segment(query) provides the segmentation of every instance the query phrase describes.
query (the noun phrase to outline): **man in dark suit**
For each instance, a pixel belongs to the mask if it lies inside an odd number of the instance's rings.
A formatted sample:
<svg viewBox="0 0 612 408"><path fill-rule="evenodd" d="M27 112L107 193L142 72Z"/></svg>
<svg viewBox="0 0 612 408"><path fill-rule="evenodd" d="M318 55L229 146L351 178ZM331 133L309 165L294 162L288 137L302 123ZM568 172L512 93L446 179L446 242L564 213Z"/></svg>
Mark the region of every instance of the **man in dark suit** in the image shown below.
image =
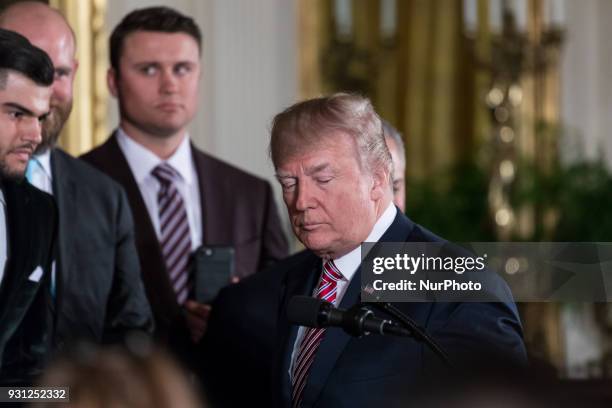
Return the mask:
<svg viewBox="0 0 612 408"><path fill-rule="evenodd" d="M140 275L140 269L134 243L134 226L126 195L117 183L89 165L72 157L55 145L61 131L69 116L72 106L72 87L77 66L74 34L61 14L44 3L27 1L14 4L0 14L0 26L20 33L49 54L55 66L55 78L52 88L51 111L43 127L43 140L29 164L28 178L33 185L55 197L60 217L57 264L57 275L51 284L56 304L54 345L60 349L72 342L85 340L100 343L119 342L129 331L138 330L152 332L153 320Z"/></svg>
<svg viewBox="0 0 612 408"><path fill-rule="evenodd" d="M48 113L53 75L53 64L44 52L34 47L23 37L13 32L0 29L0 385L30 385L35 375L39 374L47 354L50 325L48 320L50 304L48 286L57 226L56 208L51 197L29 185L23 178L27 163L36 146L41 142L41 122Z"/></svg>
<svg viewBox="0 0 612 408"><path fill-rule="evenodd" d="M278 356L275 371L276 405L300 407L336 407L405 406L417 383L427 377L448 371L425 346L414 339L372 335L354 338L337 328L317 329L289 324L285 314L289 300L296 295L316 296L346 310L360 301L361 242L439 242L439 238L408 219L392 203L392 161L383 136L380 120L367 99L355 95L338 94L298 103L275 117L271 134L271 154L294 232L307 249L275 266L281 282ZM497 303L405 303L395 305L427 330L455 362L473 361L477 357L524 362L525 353L518 313L513 302L503 302L509 295L504 285Z"/></svg>
<svg viewBox="0 0 612 408"><path fill-rule="evenodd" d="M199 28L192 19L166 7L154 7L135 11L127 15L113 31L110 41L111 66L108 75L109 90L118 99L120 111L120 127L103 145L82 157L115 179L126 189L136 222L136 241L146 287L156 320L158 337L182 355L190 348L188 343L199 342L205 330L210 306L194 301L191 293L193 276L189 267L191 253L201 245L229 246L235 249L235 276L243 278L286 256L287 244L281 228L269 183L205 154L191 144L187 129L196 112L199 85L201 36Z"/></svg>
<svg viewBox="0 0 612 408"><path fill-rule="evenodd" d="M277 316L279 315L281 286L285 272L272 267L248 277L236 284L228 286L221 291L213 303L208 328L201 344L201 352L198 362L198 369L208 401L215 407L272 406L272 386L271 381L277 337ZM294 264L299 266L299 261Z"/></svg>

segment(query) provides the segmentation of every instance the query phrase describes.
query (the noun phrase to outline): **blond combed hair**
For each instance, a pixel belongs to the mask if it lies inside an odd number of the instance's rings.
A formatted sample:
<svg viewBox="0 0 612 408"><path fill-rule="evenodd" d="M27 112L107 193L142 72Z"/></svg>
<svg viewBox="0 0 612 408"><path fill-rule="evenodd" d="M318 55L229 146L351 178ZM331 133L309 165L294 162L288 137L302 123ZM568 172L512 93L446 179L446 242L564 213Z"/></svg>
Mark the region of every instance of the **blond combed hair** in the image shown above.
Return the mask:
<svg viewBox="0 0 612 408"><path fill-rule="evenodd" d="M296 103L277 115L273 118L269 150L275 169L284 160L293 155L303 152L341 132L352 137L357 148L360 165L371 173L383 168L387 174L392 174L391 156L385 142L382 129L381 119L375 111L369 99L359 95L346 93L336 93L329 96L315 98Z"/></svg>

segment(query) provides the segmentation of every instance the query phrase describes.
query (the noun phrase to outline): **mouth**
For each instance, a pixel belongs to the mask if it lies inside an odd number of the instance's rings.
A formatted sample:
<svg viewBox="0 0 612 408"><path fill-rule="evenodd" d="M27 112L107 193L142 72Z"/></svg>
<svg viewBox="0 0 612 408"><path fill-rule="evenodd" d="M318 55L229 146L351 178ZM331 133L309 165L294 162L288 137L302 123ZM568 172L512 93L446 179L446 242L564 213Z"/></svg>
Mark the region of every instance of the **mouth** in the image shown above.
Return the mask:
<svg viewBox="0 0 612 408"><path fill-rule="evenodd" d="M303 223L301 224L300 225L300 229L303 231L309 232L314 231L323 226L325 224L321 223Z"/></svg>
<svg viewBox="0 0 612 408"><path fill-rule="evenodd" d="M163 112L167 112L170 113L175 112L181 109L181 105L177 103L161 103L156 106L157 109Z"/></svg>
<svg viewBox="0 0 612 408"><path fill-rule="evenodd" d="M33 148L29 148L21 147L23 148L18 148L11 151L10 154L17 156L17 158L21 161L25 162L29 161L33 153L34 149Z"/></svg>

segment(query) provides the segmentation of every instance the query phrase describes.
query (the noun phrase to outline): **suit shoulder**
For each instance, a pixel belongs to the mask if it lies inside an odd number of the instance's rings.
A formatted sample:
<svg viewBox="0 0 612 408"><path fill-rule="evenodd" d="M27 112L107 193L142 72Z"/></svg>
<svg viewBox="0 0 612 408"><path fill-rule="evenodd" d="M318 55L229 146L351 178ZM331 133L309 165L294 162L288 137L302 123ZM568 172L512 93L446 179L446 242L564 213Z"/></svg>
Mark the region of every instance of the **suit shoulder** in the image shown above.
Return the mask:
<svg viewBox="0 0 612 408"><path fill-rule="evenodd" d="M268 273L272 273L276 270L284 271L288 271L296 269L305 264L309 264L314 262L317 260L321 260L314 253L309 250L303 250L279 261L273 265L264 270L260 274Z"/></svg>
<svg viewBox="0 0 612 408"><path fill-rule="evenodd" d="M79 156L79 159L92 165L96 168L102 168L106 166L110 160L112 162L112 150L111 145L113 138L112 134L105 142L86 153Z"/></svg>
<svg viewBox="0 0 612 408"><path fill-rule="evenodd" d="M417 242L447 242L447 240L437 235L421 225L415 223L413 228L410 234L408 241Z"/></svg>
<svg viewBox="0 0 612 408"><path fill-rule="evenodd" d="M228 286L221 291L219 298L225 300L237 298L242 298L244 295L262 293L276 293L275 291L280 288L281 283L283 282L287 273L305 262L312 262L314 255L309 251L305 250L288 257L261 271L247 277L236 284Z"/></svg>
<svg viewBox="0 0 612 408"><path fill-rule="evenodd" d="M54 157L56 161L56 168L61 173L68 173L79 185L103 194L107 195L112 191L121 191L122 187L115 181L84 159L71 156L62 150L57 149L54 153Z"/></svg>

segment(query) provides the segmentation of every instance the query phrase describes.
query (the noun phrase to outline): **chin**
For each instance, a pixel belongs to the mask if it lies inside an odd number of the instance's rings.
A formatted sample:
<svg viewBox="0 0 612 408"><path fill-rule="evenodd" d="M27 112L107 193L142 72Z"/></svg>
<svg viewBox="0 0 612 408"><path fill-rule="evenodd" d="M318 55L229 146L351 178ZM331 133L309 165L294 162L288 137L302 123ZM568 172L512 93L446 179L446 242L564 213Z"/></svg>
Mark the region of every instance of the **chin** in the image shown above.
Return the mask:
<svg viewBox="0 0 612 408"><path fill-rule="evenodd" d="M328 239L324 239L320 237L312 236L314 234L302 234L299 238L303 245L310 250L322 257L325 254L329 254L331 251L331 243Z"/></svg>
<svg viewBox="0 0 612 408"><path fill-rule="evenodd" d="M13 170L9 170L2 168L0 168L0 180L14 181L19 182L23 180L25 176L25 169L22 171L11 169Z"/></svg>

